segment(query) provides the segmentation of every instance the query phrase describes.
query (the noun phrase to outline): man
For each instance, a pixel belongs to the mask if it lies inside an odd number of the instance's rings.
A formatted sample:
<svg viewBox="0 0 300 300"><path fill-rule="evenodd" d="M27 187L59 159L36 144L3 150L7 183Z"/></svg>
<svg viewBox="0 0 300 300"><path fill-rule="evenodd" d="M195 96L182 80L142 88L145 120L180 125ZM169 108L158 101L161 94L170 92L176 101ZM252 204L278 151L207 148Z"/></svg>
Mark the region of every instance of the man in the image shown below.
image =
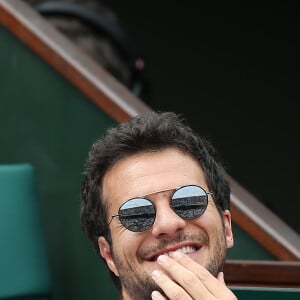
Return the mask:
<svg viewBox="0 0 300 300"><path fill-rule="evenodd" d="M231 217L229 209L230 189L222 165L218 162L214 148L209 142L198 136L173 112L151 112L139 116L108 130L104 136L92 146L86 166L81 195L82 199L81 220L84 230L109 268L112 278L120 293L122 299L224 299L229 300L238 298L225 286L222 270L226 256L226 249L233 246L233 236L231 226Z"/></svg>

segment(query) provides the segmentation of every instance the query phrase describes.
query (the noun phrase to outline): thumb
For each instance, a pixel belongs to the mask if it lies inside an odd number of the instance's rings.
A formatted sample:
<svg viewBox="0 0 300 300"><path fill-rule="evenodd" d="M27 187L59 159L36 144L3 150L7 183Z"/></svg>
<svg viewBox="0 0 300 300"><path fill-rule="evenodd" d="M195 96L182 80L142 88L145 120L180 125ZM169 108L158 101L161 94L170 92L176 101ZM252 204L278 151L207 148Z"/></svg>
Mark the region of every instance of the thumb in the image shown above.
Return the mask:
<svg viewBox="0 0 300 300"><path fill-rule="evenodd" d="M225 285L224 274L224 272L219 272L217 276L217 279L222 283Z"/></svg>

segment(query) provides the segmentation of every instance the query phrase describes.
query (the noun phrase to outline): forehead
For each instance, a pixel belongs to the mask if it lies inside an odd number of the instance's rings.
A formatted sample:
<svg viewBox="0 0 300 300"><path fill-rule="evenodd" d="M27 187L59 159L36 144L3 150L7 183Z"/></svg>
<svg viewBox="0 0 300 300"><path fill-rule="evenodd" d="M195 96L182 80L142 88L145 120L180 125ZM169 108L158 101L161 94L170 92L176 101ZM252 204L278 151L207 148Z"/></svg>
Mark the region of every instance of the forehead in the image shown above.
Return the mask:
<svg viewBox="0 0 300 300"><path fill-rule="evenodd" d="M168 148L163 150L138 153L122 159L117 162L106 174L103 179L102 185L104 198L108 203L108 207L118 206L125 201L131 198L143 195L152 194L160 191L173 189L185 185L193 184L202 186L203 188L207 188L203 171L198 161L190 155L174 148Z"/></svg>

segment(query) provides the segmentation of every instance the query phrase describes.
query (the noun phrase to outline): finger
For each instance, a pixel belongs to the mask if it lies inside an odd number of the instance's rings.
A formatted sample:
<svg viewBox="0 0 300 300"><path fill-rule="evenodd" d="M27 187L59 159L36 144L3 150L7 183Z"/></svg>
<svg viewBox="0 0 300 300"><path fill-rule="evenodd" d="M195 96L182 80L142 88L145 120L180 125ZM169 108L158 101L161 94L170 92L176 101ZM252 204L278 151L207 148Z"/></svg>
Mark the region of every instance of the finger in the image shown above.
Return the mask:
<svg viewBox="0 0 300 300"><path fill-rule="evenodd" d="M152 272L152 277L153 279L157 284L164 292L169 299L174 300L190 300L192 299L184 289L177 284L166 275L160 271L156 270ZM154 293L157 297L162 294L158 293L156 293L152 292L152 298ZM158 300L165 299L164 297L162 298L155 298L155 300L158 299Z"/></svg>
<svg viewBox="0 0 300 300"><path fill-rule="evenodd" d="M169 255L178 263L186 269L189 270L199 278L204 285L209 291L214 290L216 285L218 285L219 282L217 278L210 273L205 267L196 262L190 257L189 256L178 251L173 252Z"/></svg>
<svg viewBox="0 0 300 300"><path fill-rule="evenodd" d="M176 262L186 269L191 271L201 282L202 284L208 292L208 293L213 295L218 298L222 298L227 289L226 285L222 283L215 277L204 267L196 262L190 257L178 251L174 251L170 256L175 259ZM193 280L191 279L187 279L190 277L188 277L184 280ZM174 276L172 272L171 274L173 276Z"/></svg>
<svg viewBox="0 0 300 300"><path fill-rule="evenodd" d="M201 298L205 299L209 297L210 293L197 276L197 275L190 270L179 263L175 260L171 258L166 255L160 255L157 260L161 267L170 275L170 277L167 276L163 274L162 279L164 279L164 275L167 278L164 285L165 289L166 287L177 294L181 292L173 286L169 281L173 282L176 286L180 286L183 291L194 299L197 299L197 297L201 296ZM165 292L167 291L161 286ZM166 285L169 284L169 286Z"/></svg>
<svg viewBox="0 0 300 300"><path fill-rule="evenodd" d="M219 272L216 279L206 268L197 263L187 255L177 251L171 254L177 262L181 264L181 265L195 273L200 280L204 287L209 291L211 295L218 299L237 299L233 292L227 287L224 278L224 272Z"/></svg>
<svg viewBox="0 0 300 300"><path fill-rule="evenodd" d="M157 291L153 291L151 295L152 300L166 300L166 298Z"/></svg>

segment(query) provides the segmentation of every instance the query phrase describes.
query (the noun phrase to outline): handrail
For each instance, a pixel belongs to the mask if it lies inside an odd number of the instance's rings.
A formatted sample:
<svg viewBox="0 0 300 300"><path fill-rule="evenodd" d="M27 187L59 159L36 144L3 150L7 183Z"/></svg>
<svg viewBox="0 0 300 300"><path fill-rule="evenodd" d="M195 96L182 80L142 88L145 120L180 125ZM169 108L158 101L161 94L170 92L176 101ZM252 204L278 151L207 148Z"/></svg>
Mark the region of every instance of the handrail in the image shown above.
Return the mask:
<svg viewBox="0 0 300 300"><path fill-rule="evenodd" d="M296 260L300 260L300 235L285 223L276 215L259 201L251 194L231 177L228 175L228 179L231 185L231 211L234 222L239 226L267 250L280 260L289 261Z"/></svg>
<svg viewBox="0 0 300 300"><path fill-rule="evenodd" d="M260 286L269 287L292 288L300 288L300 261L266 261L232 260L227 260L227 261L224 267L225 281L228 286Z"/></svg>
<svg viewBox="0 0 300 300"><path fill-rule="evenodd" d="M72 83L102 110L115 120L119 122L127 120L137 114L151 110L151 108L141 101L105 70L60 33L48 22L26 3L21 0L0 0L0 22L55 69ZM228 176L232 191L231 197L232 202L231 209L234 222L271 253L280 260L300 260L300 236L282 221L266 207L262 204L232 178Z"/></svg>

